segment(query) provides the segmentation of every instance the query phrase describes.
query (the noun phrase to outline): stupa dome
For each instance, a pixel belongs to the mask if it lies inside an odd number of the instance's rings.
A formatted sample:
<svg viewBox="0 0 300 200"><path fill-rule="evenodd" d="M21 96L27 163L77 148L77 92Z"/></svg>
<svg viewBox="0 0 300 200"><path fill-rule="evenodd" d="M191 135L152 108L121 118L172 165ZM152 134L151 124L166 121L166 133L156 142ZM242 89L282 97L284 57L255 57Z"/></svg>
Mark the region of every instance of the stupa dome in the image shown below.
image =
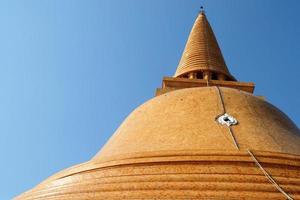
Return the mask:
<svg viewBox="0 0 300 200"><path fill-rule="evenodd" d="M285 114L262 98L253 95L254 83L237 82L227 68L219 47L203 10L198 16L193 28L174 77L164 77L162 87L156 90L156 96L133 111L121 125L102 149L89 161L72 167L56 174L29 191L15 198L21 200L27 200L40 199L44 200L121 199L259 199L300 199L300 130Z"/></svg>
<svg viewBox="0 0 300 200"><path fill-rule="evenodd" d="M202 87L198 88L191 88L174 91L155 97L136 109L123 123L94 159L99 161L105 158L111 158L123 154L131 154L145 152L183 151L208 150L217 150L224 151L236 149L229 134L227 126L222 126L217 122L216 118L223 114L223 110L217 87ZM227 114L228 113L238 120L239 125L231 127L238 142L240 149L249 149L261 151L267 151L296 154L300 154L300 131L285 114L269 103L249 93L234 89L220 87Z"/></svg>
<svg viewBox="0 0 300 200"><path fill-rule="evenodd" d="M95 198L122 199L143 198L158 199L203 198L221 198L226 194L229 199L238 199L254 197L261 199L283 197L269 181L268 181L247 152L248 149L255 153L262 163L281 184L285 188L296 197L300 198L300 185L290 185L290 181L300 183L299 167L300 141L300 131L287 116L271 104L249 93L234 89L219 87L201 87L184 89L171 92L155 97L139 107L131 113L100 152L88 162L68 169L50 178L31 191L23 195L21 199L83 199ZM219 94L220 90L226 112L233 116L238 121L238 125L231 127L238 145L238 150L234 144L227 126L219 124L215 118L224 112ZM291 169L286 168L287 164Z"/></svg>

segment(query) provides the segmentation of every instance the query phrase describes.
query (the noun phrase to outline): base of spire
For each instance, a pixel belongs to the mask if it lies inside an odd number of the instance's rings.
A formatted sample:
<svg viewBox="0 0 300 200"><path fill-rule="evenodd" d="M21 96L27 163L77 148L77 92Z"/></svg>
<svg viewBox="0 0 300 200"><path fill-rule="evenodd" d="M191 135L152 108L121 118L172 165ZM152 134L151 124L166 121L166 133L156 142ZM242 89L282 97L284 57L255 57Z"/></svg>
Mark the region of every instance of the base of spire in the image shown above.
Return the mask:
<svg viewBox="0 0 300 200"><path fill-rule="evenodd" d="M156 92L156 96L175 90L187 88L198 87L216 86L233 88L236 89L244 91L249 93L253 93L254 92L255 84L251 82L244 82L228 81L214 80L194 79L180 78L168 77L164 77L162 83L162 88L157 88Z"/></svg>

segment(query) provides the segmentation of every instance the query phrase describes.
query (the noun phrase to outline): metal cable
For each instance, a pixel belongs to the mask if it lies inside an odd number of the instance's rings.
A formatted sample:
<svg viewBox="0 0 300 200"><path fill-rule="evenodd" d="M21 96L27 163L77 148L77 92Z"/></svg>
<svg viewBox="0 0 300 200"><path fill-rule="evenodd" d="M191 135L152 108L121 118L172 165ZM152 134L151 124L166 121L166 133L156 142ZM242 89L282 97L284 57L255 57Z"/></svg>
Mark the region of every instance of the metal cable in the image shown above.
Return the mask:
<svg viewBox="0 0 300 200"><path fill-rule="evenodd" d="M275 186L277 190L281 192L288 200L293 200L293 198L282 189L276 182L268 172L263 168L254 155L248 148L247 150L249 154L252 158L256 164L264 174L271 183Z"/></svg>
<svg viewBox="0 0 300 200"><path fill-rule="evenodd" d="M220 98L223 111L222 115L226 113L225 105L224 102L223 97L220 90L218 86L216 86L218 92L219 98Z"/></svg>
<svg viewBox="0 0 300 200"><path fill-rule="evenodd" d="M234 143L234 144L238 151L239 149L240 151L239 144L237 142L237 141L230 126L228 127L229 131L229 132Z"/></svg>
<svg viewBox="0 0 300 200"><path fill-rule="evenodd" d="M238 143L234 135L232 128L229 126L227 126L229 132L235 147L236 147L237 150L240 150ZM218 86L216 86L218 93L221 103L223 111L222 115L226 113L226 110L224 101L223 96L221 92L221 91Z"/></svg>

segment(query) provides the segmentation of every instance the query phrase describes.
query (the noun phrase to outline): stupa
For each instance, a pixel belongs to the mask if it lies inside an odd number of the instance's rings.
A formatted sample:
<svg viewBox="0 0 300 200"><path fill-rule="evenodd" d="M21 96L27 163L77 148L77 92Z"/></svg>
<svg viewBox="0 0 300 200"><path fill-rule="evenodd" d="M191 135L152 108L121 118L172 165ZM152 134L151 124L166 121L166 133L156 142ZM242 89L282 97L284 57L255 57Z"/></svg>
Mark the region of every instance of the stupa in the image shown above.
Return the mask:
<svg viewBox="0 0 300 200"><path fill-rule="evenodd" d="M157 89L155 97L137 108L129 115L105 145L91 160L64 170L52 176L32 189L15 198L19 200L28 200L39 199L46 200L119 199L262 199L300 199L300 130L285 114L262 98L254 95L254 84L237 81L235 77L229 72L216 39L203 10L198 15L190 34L177 70L173 77L164 77L161 88Z"/></svg>

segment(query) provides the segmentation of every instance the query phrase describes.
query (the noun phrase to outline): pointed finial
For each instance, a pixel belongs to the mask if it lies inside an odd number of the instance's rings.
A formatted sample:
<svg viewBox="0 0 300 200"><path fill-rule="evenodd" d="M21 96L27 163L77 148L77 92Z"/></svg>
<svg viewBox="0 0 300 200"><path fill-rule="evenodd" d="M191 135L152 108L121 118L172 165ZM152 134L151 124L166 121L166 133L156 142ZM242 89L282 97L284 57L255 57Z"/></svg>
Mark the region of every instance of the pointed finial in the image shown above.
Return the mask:
<svg viewBox="0 0 300 200"><path fill-rule="evenodd" d="M203 6L200 6L200 9L199 14L204 14L205 13L204 8Z"/></svg>

